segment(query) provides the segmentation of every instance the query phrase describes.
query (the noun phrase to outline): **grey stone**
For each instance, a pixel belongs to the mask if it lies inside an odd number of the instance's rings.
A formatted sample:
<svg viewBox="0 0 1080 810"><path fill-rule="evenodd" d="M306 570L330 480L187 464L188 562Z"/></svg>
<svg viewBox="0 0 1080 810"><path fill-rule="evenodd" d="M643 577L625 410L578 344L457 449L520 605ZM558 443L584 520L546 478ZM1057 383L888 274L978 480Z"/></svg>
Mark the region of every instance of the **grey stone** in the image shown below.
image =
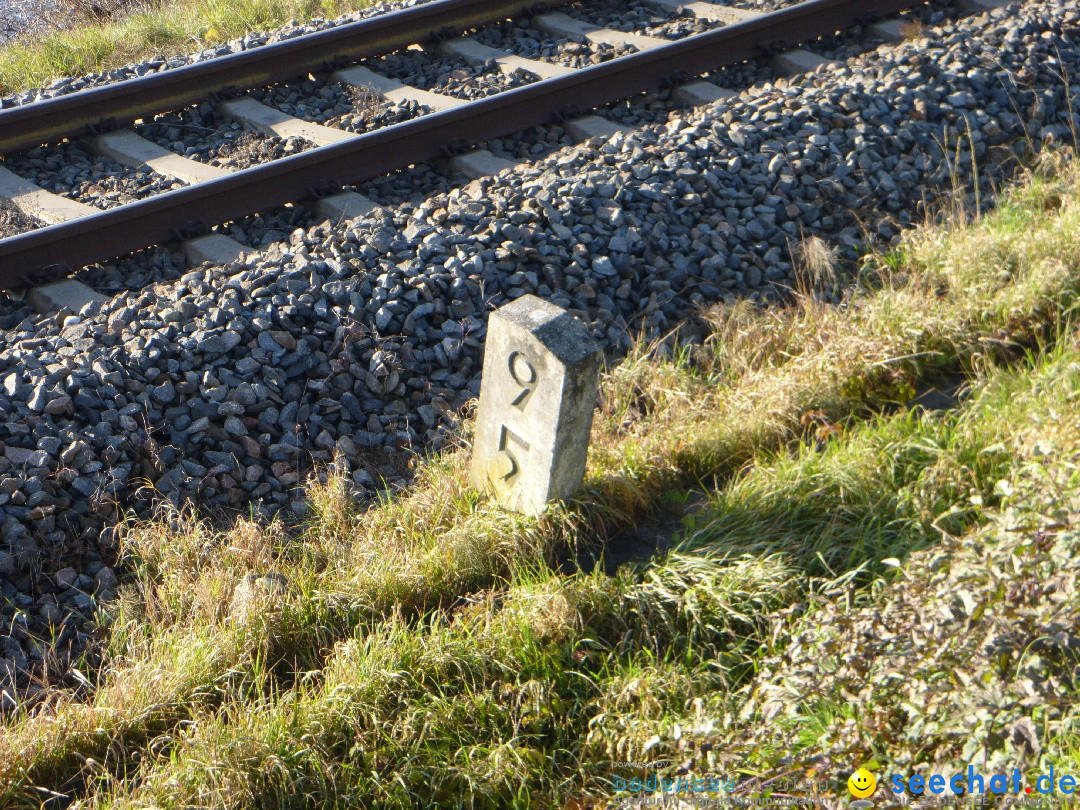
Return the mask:
<svg viewBox="0 0 1080 810"><path fill-rule="evenodd" d="M42 467L46 465L48 461L48 454L43 451L30 450L18 447L11 446L7 446L4 452L5 458L13 464L19 466Z"/></svg>
<svg viewBox="0 0 1080 810"><path fill-rule="evenodd" d="M50 625L59 625L63 620L65 614L59 606L50 602L47 602L41 606L39 612L42 618Z"/></svg>
<svg viewBox="0 0 1080 810"><path fill-rule="evenodd" d="M159 386L154 387L151 391L151 396L158 402L164 405L171 404L176 397L176 391L175 387L171 381L167 380Z"/></svg>
<svg viewBox="0 0 1080 810"><path fill-rule="evenodd" d="M230 416L226 418L224 426L226 432L234 436L246 436L248 433L247 429L243 422L235 416Z"/></svg>
<svg viewBox="0 0 1080 810"><path fill-rule="evenodd" d="M39 413L43 412L48 402L49 398L44 381L36 386L30 399L27 403L27 407L32 411Z"/></svg>
<svg viewBox="0 0 1080 810"><path fill-rule="evenodd" d="M58 586L65 589L72 587L78 578L79 573L69 566L57 572L54 576L54 578Z"/></svg>
<svg viewBox="0 0 1080 810"><path fill-rule="evenodd" d="M117 577L111 568L107 567L103 567L97 573L94 580L97 588L103 590L111 590L116 588L118 583Z"/></svg>

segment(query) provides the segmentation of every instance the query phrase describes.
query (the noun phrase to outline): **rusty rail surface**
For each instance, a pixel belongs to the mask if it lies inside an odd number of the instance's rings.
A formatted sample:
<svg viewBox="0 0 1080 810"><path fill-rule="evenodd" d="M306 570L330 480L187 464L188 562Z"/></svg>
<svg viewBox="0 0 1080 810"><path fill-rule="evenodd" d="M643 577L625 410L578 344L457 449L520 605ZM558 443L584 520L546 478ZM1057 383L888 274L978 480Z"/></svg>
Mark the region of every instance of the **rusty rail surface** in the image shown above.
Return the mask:
<svg viewBox="0 0 1080 810"><path fill-rule="evenodd" d="M178 236L380 176L408 165L445 156L448 143L463 148L679 81L686 77L774 52L778 46L789 46L836 32L853 24L918 5L919 0L809 0L798 5L536 83L354 137L342 143L314 149L242 171L73 220L0 240L0 289L29 285L62 277L80 267L174 239Z"/></svg>

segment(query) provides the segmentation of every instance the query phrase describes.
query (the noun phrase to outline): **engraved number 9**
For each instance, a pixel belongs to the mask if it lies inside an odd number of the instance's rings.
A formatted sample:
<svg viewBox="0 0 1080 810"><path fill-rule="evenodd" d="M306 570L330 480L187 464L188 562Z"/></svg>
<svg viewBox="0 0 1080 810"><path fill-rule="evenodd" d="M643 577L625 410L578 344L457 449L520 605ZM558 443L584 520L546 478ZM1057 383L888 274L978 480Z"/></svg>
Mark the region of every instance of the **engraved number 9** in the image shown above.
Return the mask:
<svg viewBox="0 0 1080 810"><path fill-rule="evenodd" d="M535 389L535 384L538 377L536 370L526 358L523 352L515 351L509 355L508 366L511 377L521 389L517 396L512 400L511 404L520 410L524 410Z"/></svg>

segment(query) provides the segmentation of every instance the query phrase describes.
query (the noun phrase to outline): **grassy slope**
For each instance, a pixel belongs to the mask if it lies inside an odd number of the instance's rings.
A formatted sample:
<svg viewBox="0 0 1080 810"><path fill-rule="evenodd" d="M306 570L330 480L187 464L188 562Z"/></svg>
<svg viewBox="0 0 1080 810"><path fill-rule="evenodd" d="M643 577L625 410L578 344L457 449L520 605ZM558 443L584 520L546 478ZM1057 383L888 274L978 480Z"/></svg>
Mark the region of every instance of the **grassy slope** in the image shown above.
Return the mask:
<svg viewBox="0 0 1080 810"><path fill-rule="evenodd" d="M101 806L215 807L470 804L495 807L598 800L611 795L609 760L689 756L689 741L705 733L719 744L710 756L719 773L773 774L792 767L830 773L872 759L882 768L981 757L1016 759L1035 729L1039 757L1075 768L1080 741L1067 702L1048 697L1074 694L1074 549L1068 514L1054 516L1050 534L1040 518L1078 495L1075 399L1080 391L1074 305L1080 281L1080 166L1065 163L1027 183L992 216L972 226L915 232L895 255L868 263L859 296L841 310L803 298L791 308L759 311L745 305L712 313L713 338L665 358L644 348L605 376L585 495L539 519L503 515L467 490L465 453L423 464L412 492L356 515L336 478L311 488L316 517L302 538L242 523L223 535L191 519L133 527L126 537L128 596L112 613L105 666L86 696L58 693L39 713L8 719L0 732L0 786L5 806L39 801L37 786L89 795ZM615 577L556 574L549 563L570 545L601 540L702 481L717 491L709 509L676 552ZM934 417L879 413L924 381L962 372L974 390L956 412ZM234 595L245 574L282 573L289 585L245 610ZM1006 729L990 716L1000 695L1021 694L1030 683L1038 699L1009 704ZM909 622L937 610L913 655L902 653ZM878 615L896 616L888 637L876 637L868 624ZM927 683L946 696L915 713ZM893 676L867 691L866 677ZM1033 743L1022 767L1036 767Z"/></svg>
<svg viewBox="0 0 1080 810"><path fill-rule="evenodd" d="M49 84L55 78L108 70L153 57L170 57L217 45L253 32L273 30L296 20L307 20L319 17L331 18L370 6L370 0L151 0L132 11L119 13L105 21L79 20L63 30L33 35L0 49L0 95Z"/></svg>
<svg viewBox="0 0 1080 810"><path fill-rule="evenodd" d="M792 767L826 777L867 762L883 773L955 773L971 764L984 773L1010 773L1017 767L1033 776L1049 765L1077 774L1076 743L1080 738L1078 627L1080 595L1074 586L1080 570L1080 420L1080 334L1071 328L1053 348L1008 370L993 370L975 379L968 403L945 415L904 414L868 423L819 451L803 447L766 459L736 485L717 494L712 515L687 539L685 547L732 551L789 546L788 560L854 549L842 569L859 562L884 573L856 591L843 588L784 612L766 646L754 654L755 677L738 694L710 697L695 713L672 717L684 727L707 725L731 710L738 718L708 733L731 769L760 776L777 775ZM753 525L738 517L748 510L759 516Z"/></svg>

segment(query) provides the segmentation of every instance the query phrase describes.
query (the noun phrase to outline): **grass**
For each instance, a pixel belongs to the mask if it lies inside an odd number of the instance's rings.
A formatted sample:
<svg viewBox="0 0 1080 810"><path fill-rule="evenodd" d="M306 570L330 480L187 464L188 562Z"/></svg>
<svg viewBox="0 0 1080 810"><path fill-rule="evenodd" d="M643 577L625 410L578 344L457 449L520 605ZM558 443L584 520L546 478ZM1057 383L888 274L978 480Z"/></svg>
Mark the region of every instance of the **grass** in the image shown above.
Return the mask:
<svg viewBox="0 0 1080 810"><path fill-rule="evenodd" d="M490 597L420 628L395 619L336 647L314 686L301 685L255 705L232 702L176 744L167 766L153 769L109 799L119 806L189 806L192 802L214 806L308 806L312 804L414 806L416 801L497 807L528 802L537 795L557 796L569 773L601 781L603 764L582 762L571 741L587 735L595 701L608 698L612 683L625 691L629 678L667 671L671 693L694 693L703 679L718 686L725 684L724 661L735 662L763 616L780 604L791 575L777 559L729 561L693 555L673 558L641 581L581 576L515 584L497 599ZM235 757L239 767L221 771L215 763ZM704 649L717 654L707 667L697 660Z"/></svg>
<svg viewBox="0 0 1080 810"><path fill-rule="evenodd" d="M867 762L887 773L965 772L969 765L984 773L1025 772L1028 786L1051 766L1076 774L1080 713L1075 709L1080 665L1074 644L1078 601L1073 585L1077 573L1080 436L1075 407L1080 394L1080 341L1074 329L1065 341L1014 369L998 371L977 384L972 403L953 416L921 421L932 434L951 433L968 450L998 458L941 517L965 516L969 529L953 533L936 521L938 536L922 551L889 562L895 571L845 599L826 600L786 626L778 644L759 658L760 676L740 694L741 721L724 729L715 742L752 770L777 771L779 750L795 762L839 770ZM942 467L939 460L918 479Z"/></svg>
<svg viewBox="0 0 1080 810"><path fill-rule="evenodd" d="M147 0L133 5L120 3L109 7L103 20L90 13L75 13L73 22L68 16L71 10L63 9L64 18L53 21L60 29L30 35L0 49L0 93L8 94L48 84L57 78L112 70L133 62L159 57L167 58L218 45L254 32L266 31L285 26L294 21L336 17L370 6L370 0ZM97 10L104 4L89 4Z"/></svg>
<svg viewBox="0 0 1080 810"><path fill-rule="evenodd" d="M1015 513L1044 511L1048 491L1077 498L1060 479L1075 453L1076 297L1080 282L1080 164L1063 158L1038 170L992 214L974 222L914 231L894 254L867 261L854 294L840 307L820 303L812 290L833 280L820 246L807 245L798 293L788 307L735 306L705 313L711 335L697 344L642 346L605 374L583 494L537 519L503 513L468 490L465 452L422 461L411 490L360 511L333 470L308 488L314 516L301 534L242 521L222 532L188 514L129 526L123 535L125 586L121 602L104 609L104 663L84 691L54 690L47 701L0 726L0 795L5 806L35 806L53 790L101 807L600 806L613 794L613 761L690 760L693 740L716 739L708 767L757 778L793 767L834 771L878 756L880 767L927 767L938 754L1014 756L1028 721L1070 724L1069 716L1016 708L1011 738L984 727L973 750L955 748L957 714L932 705L917 734L888 734L913 700L900 686L936 682L934 650L959 638L954 655L980 665L998 690L1022 689L1023 671L1002 666L973 632L927 631L921 656L898 659L891 647L868 647L860 674L880 680L887 663L896 685L866 697L845 668L845 652L864 645L868 616L919 616L919 600L978 605L1004 641L1043 634L1034 575L1065 583L1071 570L1027 532L1005 531ZM583 547L596 547L700 486L714 493L675 551L610 576L565 572L564 560ZM927 383L964 377L972 390L955 411L925 416L899 406ZM991 600L1001 583L966 560L992 547L1006 566L1017 547L1035 549L1017 569L1020 592ZM1038 664L1057 689L1074 689L1067 658L1047 653ZM1076 735L1044 749L1059 762L1075 762ZM990 692L966 699L954 688L955 705L985 711ZM1035 605L1019 619L1009 609Z"/></svg>

